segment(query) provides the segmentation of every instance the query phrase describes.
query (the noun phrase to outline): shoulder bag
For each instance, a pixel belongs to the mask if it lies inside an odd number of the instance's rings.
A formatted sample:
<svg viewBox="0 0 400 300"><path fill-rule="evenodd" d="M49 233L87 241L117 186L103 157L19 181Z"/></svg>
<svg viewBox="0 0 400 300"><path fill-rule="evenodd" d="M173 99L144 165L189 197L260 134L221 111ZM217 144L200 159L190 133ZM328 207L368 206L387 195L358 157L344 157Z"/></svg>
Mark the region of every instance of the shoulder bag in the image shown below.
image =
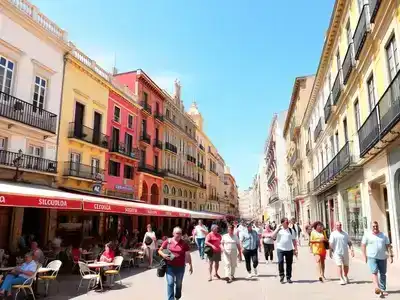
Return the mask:
<svg viewBox="0 0 400 300"><path fill-rule="evenodd" d="M163 258L160 262L160 263L157 269L157 277L164 277L166 272L167 266L167 261ZM166 254L169 252L170 254L169 246L170 248L171 239L168 239L167 249L165 249L167 253Z"/></svg>

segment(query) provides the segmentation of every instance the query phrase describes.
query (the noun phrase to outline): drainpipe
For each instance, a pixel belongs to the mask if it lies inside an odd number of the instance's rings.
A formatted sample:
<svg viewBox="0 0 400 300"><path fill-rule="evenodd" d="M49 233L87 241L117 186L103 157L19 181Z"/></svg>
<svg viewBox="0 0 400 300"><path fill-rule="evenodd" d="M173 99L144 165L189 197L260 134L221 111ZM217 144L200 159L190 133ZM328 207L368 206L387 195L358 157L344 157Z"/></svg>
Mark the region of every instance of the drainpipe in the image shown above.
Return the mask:
<svg viewBox="0 0 400 300"><path fill-rule="evenodd" d="M58 118L57 133L56 152L57 170L59 167L58 162L59 162L58 158L59 140L60 136L59 131L60 133L60 127L63 102L63 93L64 87L65 71L66 67L67 55L70 53L68 52L64 55L63 59L64 63L63 65L62 84L61 88L60 105Z"/></svg>

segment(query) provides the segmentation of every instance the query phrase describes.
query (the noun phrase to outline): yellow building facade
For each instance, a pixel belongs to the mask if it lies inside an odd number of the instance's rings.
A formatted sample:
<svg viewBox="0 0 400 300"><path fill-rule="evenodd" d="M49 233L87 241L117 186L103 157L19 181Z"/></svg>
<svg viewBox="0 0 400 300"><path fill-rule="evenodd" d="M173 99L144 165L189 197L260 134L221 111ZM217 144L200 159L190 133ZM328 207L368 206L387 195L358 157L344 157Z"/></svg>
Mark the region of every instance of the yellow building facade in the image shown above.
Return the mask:
<svg viewBox="0 0 400 300"><path fill-rule="evenodd" d="M390 90L396 82L398 69L399 5L396 1L375 1L337 0L331 18L313 88L311 92L310 101L303 120L305 136L303 141L309 165L313 171L312 193L316 218L323 221L326 226L333 228L335 221L341 221L355 244L359 245L364 232L370 228L371 221L376 220L380 223L382 231L388 232L393 244L398 248L398 228L396 215L389 212L397 206L391 188L387 150L382 150L394 137L387 138L387 134L391 131L396 121L396 114L389 111L398 107L398 98L393 96Z"/></svg>
<svg viewBox="0 0 400 300"><path fill-rule="evenodd" d="M77 49L74 49L71 54L66 56L62 105L60 120L58 161L59 161L58 177L59 185L65 188L100 193L99 187L95 188L95 182L101 184L104 180L105 154L108 150L109 140L106 134L108 101L109 93L109 86L105 77L107 73L103 72L104 78L100 75L102 69Z"/></svg>

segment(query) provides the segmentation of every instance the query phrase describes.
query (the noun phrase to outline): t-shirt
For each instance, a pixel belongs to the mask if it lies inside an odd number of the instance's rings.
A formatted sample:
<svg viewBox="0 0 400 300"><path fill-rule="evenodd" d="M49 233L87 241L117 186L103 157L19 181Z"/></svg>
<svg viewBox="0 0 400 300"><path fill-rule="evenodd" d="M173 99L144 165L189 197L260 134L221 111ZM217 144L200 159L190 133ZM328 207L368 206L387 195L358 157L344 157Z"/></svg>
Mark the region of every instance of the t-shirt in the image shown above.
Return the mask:
<svg viewBox="0 0 400 300"><path fill-rule="evenodd" d="M239 242L239 238L234 234L231 236L230 234L226 234L224 235L223 235L221 243L223 243L223 245L225 252L230 253L233 251L238 250L237 245Z"/></svg>
<svg viewBox="0 0 400 300"><path fill-rule="evenodd" d="M177 242L172 238L164 241L163 240L162 246L161 244L162 249L169 249L170 252L174 255L174 259L170 261L167 261L167 264L172 266L179 267L184 267L185 265L185 255L187 251L190 251L190 249L187 243L186 243L181 239ZM169 247L168 245L169 242Z"/></svg>
<svg viewBox="0 0 400 300"><path fill-rule="evenodd" d="M274 232L265 230L263 233L263 243L266 244L274 244L274 239L271 237L273 233Z"/></svg>
<svg viewBox="0 0 400 300"><path fill-rule="evenodd" d="M329 242L335 255L341 255L339 256L348 255L348 249L349 239L348 234L344 231L340 232L336 230L331 233L330 237Z"/></svg>
<svg viewBox="0 0 400 300"><path fill-rule="evenodd" d="M387 259L387 255L386 253L387 249L387 245L391 244L388 238L384 233L380 232L378 234L374 234L374 233L370 231L371 232L366 232L363 237L361 243L366 246L367 257L372 258L383 260Z"/></svg>
<svg viewBox="0 0 400 300"><path fill-rule="evenodd" d="M256 250L259 245L259 236L256 231L252 230L251 231L245 230L243 231L241 231L239 237L243 247L246 250Z"/></svg>
<svg viewBox="0 0 400 300"><path fill-rule="evenodd" d="M314 230L311 233L310 237L310 241L313 242L313 241L317 243L311 243L312 247L312 250L313 254L322 255L326 254L326 250L324 245L324 241L325 236L323 232L319 233L318 231Z"/></svg>
<svg viewBox="0 0 400 300"><path fill-rule="evenodd" d="M35 261L33 259L30 263L26 263L26 262L22 264L20 268L22 271L26 271L35 272L37 268L37 265ZM26 278L26 279L30 277L30 276L24 274L20 274L17 276L21 277Z"/></svg>
<svg viewBox="0 0 400 300"><path fill-rule="evenodd" d="M196 238L205 238L205 237L207 233L206 233L205 233L201 230L205 230L207 232L207 228L203 225L202 226L198 225L194 228L195 232Z"/></svg>
<svg viewBox="0 0 400 300"><path fill-rule="evenodd" d="M289 251L294 250L294 246L293 241L297 240L296 239L296 233L292 230L288 229L290 228L284 229L283 228L278 231L276 238L277 243L276 244L276 248L283 251Z"/></svg>
<svg viewBox="0 0 400 300"><path fill-rule="evenodd" d="M104 251L101 256L100 259L100 261L111 262L114 260L115 256L115 255L114 251L110 249L109 251Z"/></svg>
<svg viewBox="0 0 400 300"><path fill-rule="evenodd" d="M215 252L221 252L221 248L220 246L222 238L222 236L218 233L217 233L212 232L207 235L206 241L211 244L215 247L217 248L212 250Z"/></svg>

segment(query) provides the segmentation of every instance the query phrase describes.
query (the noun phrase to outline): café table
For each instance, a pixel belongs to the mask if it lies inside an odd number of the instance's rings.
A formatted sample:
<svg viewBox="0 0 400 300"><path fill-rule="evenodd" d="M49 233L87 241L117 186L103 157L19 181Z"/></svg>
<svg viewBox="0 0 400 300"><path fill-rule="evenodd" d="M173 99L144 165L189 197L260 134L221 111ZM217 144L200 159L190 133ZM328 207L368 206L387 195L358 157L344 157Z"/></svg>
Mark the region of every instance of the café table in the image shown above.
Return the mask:
<svg viewBox="0 0 400 300"><path fill-rule="evenodd" d="M93 262L95 263L91 263L87 264L88 267L92 269L102 269L107 267L111 267L115 265L114 264L112 261L111 263L105 262ZM101 276L100 275L100 280L102 280ZM101 285L101 286L103 290L103 285Z"/></svg>
<svg viewBox="0 0 400 300"><path fill-rule="evenodd" d="M0 273L2 273L11 271L17 267L0 267Z"/></svg>

